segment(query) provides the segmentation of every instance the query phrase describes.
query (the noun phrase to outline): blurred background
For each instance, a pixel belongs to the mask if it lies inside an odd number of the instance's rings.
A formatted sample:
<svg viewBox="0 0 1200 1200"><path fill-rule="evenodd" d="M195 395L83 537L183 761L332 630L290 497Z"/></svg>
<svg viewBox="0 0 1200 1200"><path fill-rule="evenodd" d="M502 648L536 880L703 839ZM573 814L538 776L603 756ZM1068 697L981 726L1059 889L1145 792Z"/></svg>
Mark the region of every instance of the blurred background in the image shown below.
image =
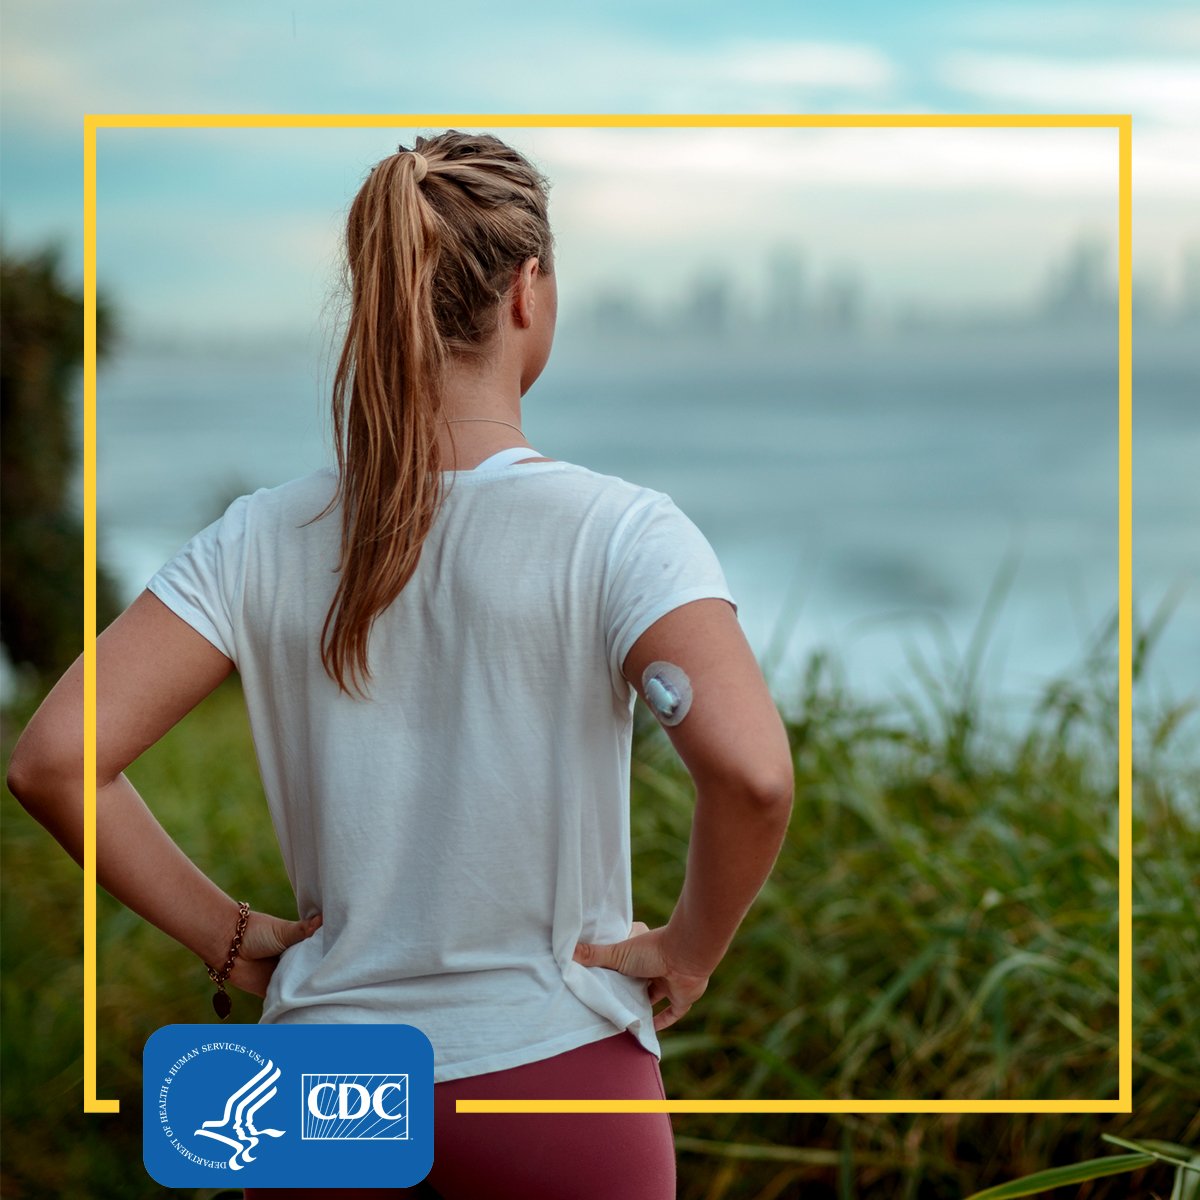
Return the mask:
<svg viewBox="0 0 1200 1200"><path fill-rule="evenodd" d="M1116 609L1116 132L1112 130L647 130L499 129L549 174L558 247L562 322L551 366L527 398L525 427L538 450L667 491L709 536L726 568L746 630L786 704L798 665L816 646L835 646L855 683L874 694L904 686L913 652L932 660L963 649L1006 559L1013 575L987 654L987 677L1019 708ZM59 239L68 276L80 274L80 118L82 111L1012 111L1132 111L1135 131L1135 579L1139 605L1150 611L1169 593L1177 607L1151 671L1155 684L1181 692L1200 657L1200 573L1189 472L1200 451L1197 338L1200 327L1200 169L1195 145L1200 85L1187 51L1194 20L1185 10L1055 5L1034 24L1004 10L923 5L912 22L877 4L855 32L845 14L689 24L624 8L548 28L535 60L521 50L521 32L476 13L488 37L440 54L441 19L367 4L352 21L314 5L272 5L236 19L128 5L138 30L80 5L11 7L6 23L2 235L9 255ZM98 145L98 274L121 331L99 379L100 549L127 604L156 569L233 495L307 472L330 458L326 411L341 310L339 246L345 211L368 166L431 125L380 130L102 130ZM204 47L179 69L182 46Z"/></svg>
<svg viewBox="0 0 1200 1200"><path fill-rule="evenodd" d="M1117 530L1117 134L1115 130L629 129L501 128L481 116L458 127L498 132L549 175L560 294L560 325L549 367L525 399L523 427L536 450L668 492L714 545L816 796L879 793L910 825L870 825L881 846L934 860L945 879L992 858L971 838L929 850L919 829L954 798L945 838L984 817L1019 825L1037 802L1050 835L1043 873L1022 861L1020 878L1051 879L1076 833L1086 912L1071 961L1095 960L1058 1034L1109 1054L1115 963L1112 856L1090 864L1086 841L1114 850ZM1200 454L1200 20L1187 4L1148 3L754 5L751 10L620 1L586 13L534 2L515 20L483 4L329 6L313 3L167 5L8 3L0 52L0 242L5 264L5 650L0 681L17 720L78 651L81 378L82 120L84 112L637 113L1132 113L1134 158L1133 549L1141 783L1153 797L1138 812L1179 855L1195 843L1200 577L1195 466ZM372 163L442 124L398 122L385 130L101 130L97 144L98 275L102 301L97 487L102 625L136 596L153 572L236 496L332 462L327 410L344 309L339 247L347 206ZM832 1138L834 1160L796 1158L780 1186L734 1172L695 1196L773 1196L855 1153L908 1155L914 1122L865 1151L863 1125L761 1124L773 1147ZM1082 1069L1038 1043L1027 1052L1063 1073L1034 1077L1014 1061L970 1084L999 1095L1065 1093ZM1026 1144L1012 1123L1015 1147L987 1172L1099 1152L1094 1123ZM830 1094L827 1070L796 1078L804 1051L788 1044L789 1074L724 1079L713 1094ZM1195 1027L1163 1052L1150 1114L1175 1109L1173 1088L1197 1078ZM860 779L871 743L912 737L914 792L897 786L894 763ZM848 1094L888 1093L897 1061L880 1062L876 1084L850 1049L835 1075ZM995 868L987 886L944 885L976 915L1025 885ZM855 879L830 875L830 945L850 944L837 915ZM1052 767L1028 757L1069 733L1091 748ZM1183 858L1149 911L1182 916ZM831 986L821 1029L846 1035L845 982ZM1147 989L1161 1017L1171 972L1148 948ZM1003 789L978 783L981 763L1016 745ZM894 931L881 926L862 963L887 962L895 980ZM946 1196L982 1177L960 1145ZM844 1165L828 1196L876 1195ZM953 1095L954 1055L945 1079L914 1074L912 1088ZM1038 901L1048 924L1076 901L1046 892ZM707 1171L720 1154L693 1137L692 1166ZM1017 1018L999 1018L987 994L993 1050ZM1029 928L1015 917L1006 950L1026 954ZM1111 1063L1098 1058L1088 1085L1108 1095ZM730 1013L779 1008L759 995L730 1002ZM895 913L900 884L863 909ZM817 936L816 907L786 942ZM932 916L914 906L915 956ZM163 759L164 788L180 788L179 762ZM236 788L256 787L249 746ZM997 966L984 956L959 1000ZM828 861L849 861L834 823ZM779 897L779 920L796 919L794 896ZM1195 934L1169 936L1196 959ZM902 1195L885 1172L879 1195Z"/></svg>

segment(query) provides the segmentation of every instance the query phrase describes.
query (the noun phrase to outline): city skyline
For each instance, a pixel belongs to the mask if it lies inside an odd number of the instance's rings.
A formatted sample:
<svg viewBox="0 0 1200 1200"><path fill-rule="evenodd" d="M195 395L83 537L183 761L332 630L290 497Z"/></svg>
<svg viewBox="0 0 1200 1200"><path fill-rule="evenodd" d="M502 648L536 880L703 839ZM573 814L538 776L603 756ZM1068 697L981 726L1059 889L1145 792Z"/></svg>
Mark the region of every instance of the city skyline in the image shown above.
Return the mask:
<svg viewBox="0 0 1200 1200"><path fill-rule="evenodd" d="M1018 325L1025 321L1078 325L1115 320L1118 301L1114 248L1103 237L1081 232L1060 256L1047 263L1039 287L1019 302L948 306L932 294L890 302L872 294L868 272L850 259L811 273L801 244L780 244L755 277L739 279L711 264L693 269L691 285L662 304L649 303L634 287L601 289L595 294L580 324L593 333L658 335L666 331L706 338L752 331L763 334L817 332L851 333L874 329L998 324ZM1200 238L1182 247L1179 287L1166 296L1157 278L1134 275L1133 300L1137 321L1163 325L1200 319Z"/></svg>
<svg viewBox="0 0 1200 1200"><path fill-rule="evenodd" d="M872 288L869 271L848 257L814 269L802 243L781 242L738 277L713 261L696 261L675 292L655 298L633 284L602 284L574 296L565 317L560 309L560 329L575 337L650 339L667 336L679 341L810 335L852 335L960 329L1018 330L1034 322L1043 326L1104 328L1116 320L1118 299L1114 246L1103 238L1083 230L1045 265L1036 285L1019 299L994 299L968 304L930 292L888 298ZM1169 292L1155 276L1133 274L1133 306L1136 326L1168 329L1200 321L1200 243L1200 238L1181 247L1178 285ZM132 346L164 348L248 343L262 336L262 330L142 328L135 324L125 326L123 341ZM311 323L297 322L292 328L282 327L263 344L286 344L311 337Z"/></svg>

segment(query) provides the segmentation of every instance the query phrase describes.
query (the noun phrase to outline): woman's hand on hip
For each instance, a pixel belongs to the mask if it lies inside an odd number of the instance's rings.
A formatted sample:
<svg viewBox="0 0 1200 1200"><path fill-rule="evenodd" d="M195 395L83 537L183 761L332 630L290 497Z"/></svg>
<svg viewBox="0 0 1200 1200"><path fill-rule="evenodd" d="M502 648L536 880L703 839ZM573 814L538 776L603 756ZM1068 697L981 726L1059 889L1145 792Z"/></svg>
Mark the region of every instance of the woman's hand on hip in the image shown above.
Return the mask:
<svg viewBox="0 0 1200 1200"><path fill-rule="evenodd" d="M263 998L280 957L285 950L311 936L321 926L322 918L320 914L306 919L292 921L251 910L239 953L228 981L242 990Z"/></svg>
<svg viewBox="0 0 1200 1200"><path fill-rule="evenodd" d="M634 922L629 937L620 942L607 944L578 943L573 956L574 960L584 966L609 968L630 977L648 979L648 994L652 1006L664 998L670 1003L654 1015L654 1029L659 1032L678 1021L703 994L708 984L709 974L701 974L680 963L672 954L666 925L652 930L643 922Z"/></svg>

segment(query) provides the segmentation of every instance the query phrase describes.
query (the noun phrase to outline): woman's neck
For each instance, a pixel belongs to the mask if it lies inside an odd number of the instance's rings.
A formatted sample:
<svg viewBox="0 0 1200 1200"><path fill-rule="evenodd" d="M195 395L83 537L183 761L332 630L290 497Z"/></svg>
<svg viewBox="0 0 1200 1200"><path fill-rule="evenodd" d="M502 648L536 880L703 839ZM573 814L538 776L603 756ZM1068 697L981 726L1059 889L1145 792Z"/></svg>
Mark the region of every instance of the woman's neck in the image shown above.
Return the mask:
<svg viewBox="0 0 1200 1200"><path fill-rule="evenodd" d="M520 372L512 354L498 353L480 363L465 361L452 362L447 368L442 390L441 421L438 435L443 470L468 470L499 450L530 443L522 432Z"/></svg>

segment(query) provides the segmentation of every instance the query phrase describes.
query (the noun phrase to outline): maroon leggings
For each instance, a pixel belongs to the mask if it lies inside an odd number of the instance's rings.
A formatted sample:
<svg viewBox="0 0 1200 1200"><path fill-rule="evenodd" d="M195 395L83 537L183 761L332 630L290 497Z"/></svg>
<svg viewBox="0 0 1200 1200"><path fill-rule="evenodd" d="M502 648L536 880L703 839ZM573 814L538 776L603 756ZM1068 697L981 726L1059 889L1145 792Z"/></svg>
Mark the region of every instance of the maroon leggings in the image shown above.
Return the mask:
<svg viewBox="0 0 1200 1200"><path fill-rule="evenodd" d="M540 1061L435 1085L434 1164L424 1183L408 1188L245 1189L245 1200L259 1200L285 1194L335 1200L406 1197L440 1200L629 1200L675 1200L676 1166L670 1114L455 1113L455 1102L460 1099L666 1099L656 1057L626 1031Z"/></svg>

